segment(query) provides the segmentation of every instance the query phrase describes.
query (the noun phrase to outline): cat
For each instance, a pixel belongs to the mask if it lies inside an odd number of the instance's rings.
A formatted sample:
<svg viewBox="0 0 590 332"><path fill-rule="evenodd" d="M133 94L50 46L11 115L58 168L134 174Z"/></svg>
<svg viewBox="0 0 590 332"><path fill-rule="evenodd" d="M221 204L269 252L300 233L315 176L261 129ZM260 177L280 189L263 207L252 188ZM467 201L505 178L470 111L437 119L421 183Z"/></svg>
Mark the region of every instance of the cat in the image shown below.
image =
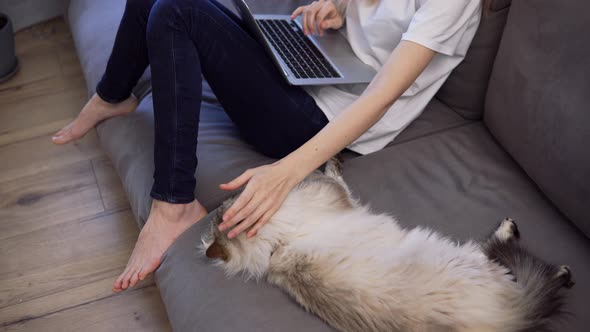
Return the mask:
<svg viewBox="0 0 590 332"><path fill-rule="evenodd" d="M332 160L327 163L324 173L314 172L291 191L283 205L254 238L247 239L244 233L230 240L218 228L222 214L235 202L235 197L224 202L213 219L210 230L202 238L204 254L223 267L229 277L243 272L248 278L264 279L286 291L305 309L317 315L339 331L542 331L550 328L551 319L561 313L565 295L562 289L573 287L570 268L564 265L559 267L548 264L530 254L518 244L519 234L516 222L506 218L486 241L479 243L471 241L459 244L427 228L402 229L393 217L385 214L375 214L355 200L342 177L339 162Z"/></svg>

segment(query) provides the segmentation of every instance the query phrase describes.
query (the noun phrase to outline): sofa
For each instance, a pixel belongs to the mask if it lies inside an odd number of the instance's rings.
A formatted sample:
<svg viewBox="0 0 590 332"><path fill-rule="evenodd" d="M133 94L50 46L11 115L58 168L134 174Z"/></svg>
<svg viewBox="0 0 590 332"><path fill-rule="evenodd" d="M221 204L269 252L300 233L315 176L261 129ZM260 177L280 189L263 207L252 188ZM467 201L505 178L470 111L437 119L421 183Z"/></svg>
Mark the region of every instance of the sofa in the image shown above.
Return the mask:
<svg viewBox="0 0 590 332"><path fill-rule="evenodd" d="M590 90L589 2L574 0L494 0L490 11L485 14L467 56L419 117L383 150L363 156L344 150L343 172L356 197L376 211L394 214L405 227L426 226L446 234L459 241L485 238L505 216L517 220L522 236L522 243L536 255L556 264L566 264L571 267L576 285L569 293L566 308L569 314L557 323L555 331L588 331L590 326L590 104L588 97ZM196 197L212 213L183 234L168 250L155 277L173 329L180 331L331 331L330 327L318 318L306 312L280 290L266 283L226 277L221 270L210 264L198 250L201 232L206 229L215 210L231 194L220 190L217 186L250 168L274 161L257 152L240 138L239 132L226 115L205 81L199 135ZM142 99L136 113L102 122L97 129L100 141L120 177L140 228L148 217L153 168L153 118L148 69L138 84L134 93ZM90 95L103 72L124 6L124 0L70 0L67 15ZM304 0L249 0L256 13L289 13ZM230 0L223 2L233 10Z"/></svg>

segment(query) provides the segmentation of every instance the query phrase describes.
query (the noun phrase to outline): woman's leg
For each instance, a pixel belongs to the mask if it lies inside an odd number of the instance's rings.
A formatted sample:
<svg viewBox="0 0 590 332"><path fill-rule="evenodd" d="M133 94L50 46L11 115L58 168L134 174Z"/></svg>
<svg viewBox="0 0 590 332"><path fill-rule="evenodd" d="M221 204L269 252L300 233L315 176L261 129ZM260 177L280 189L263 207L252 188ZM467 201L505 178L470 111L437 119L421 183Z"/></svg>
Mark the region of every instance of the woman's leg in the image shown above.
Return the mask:
<svg viewBox="0 0 590 332"><path fill-rule="evenodd" d="M153 8L148 25L148 49L152 72L152 83L156 129L155 138L155 171L152 198L173 203L188 203L194 199L197 137L202 88L201 75L206 78L223 107L239 128L245 139L265 153L275 157L284 156L298 147L320 130L328 121L309 95L299 87L289 85L282 77L262 46L212 0L159 0Z"/></svg>
<svg viewBox="0 0 590 332"><path fill-rule="evenodd" d="M61 130L52 139L57 144L63 144L83 136L99 122L107 118L132 112L136 108L138 100L130 93L149 64L145 37L148 17L155 0L128 0L119 27L111 54L104 74L96 89L96 94L90 99L76 119Z"/></svg>
<svg viewBox="0 0 590 332"><path fill-rule="evenodd" d="M185 209L190 209L194 199L197 137L201 101L202 75L206 78L223 107L239 128L244 137L264 153L274 157L282 157L297 148L318 132L328 121L311 97L299 87L288 85L261 45L244 30L238 19L216 2L207 0L158 0L149 16L147 34L149 59L151 67L155 123L155 164L154 183L151 194L154 199L150 216L141 232L138 242L126 269L115 283L114 290L125 289L157 268L163 253L179 234L199 220L175 216L186 216Z"/></svg>

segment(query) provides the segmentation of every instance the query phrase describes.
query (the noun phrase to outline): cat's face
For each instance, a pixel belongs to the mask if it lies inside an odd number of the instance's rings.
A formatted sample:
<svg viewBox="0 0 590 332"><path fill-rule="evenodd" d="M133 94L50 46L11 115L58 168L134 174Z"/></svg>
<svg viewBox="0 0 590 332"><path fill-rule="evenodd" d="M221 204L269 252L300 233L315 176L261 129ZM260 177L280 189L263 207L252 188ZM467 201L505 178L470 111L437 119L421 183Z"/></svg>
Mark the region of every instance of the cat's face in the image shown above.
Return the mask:
<svg viewBox="0 0 590 332"><path fill-rule="evenodd" d="M218 210L216 216L212 219L209 232L203 236L202 240L204 245L206 257L215 260L225 268L227 275L234 275L243 271L249 277L259 278L265 274L268 269L272 252L275 245L266 237L258 235L248 239L245 232L232 239L228 238L226 233L221 232L218 227L222 220L223 213L227 210L233 201L233 199L224 203Z"/></svg>
<svg viewBox="0 0 590 332"><path fill-rule="evenodd" d="M221 221L223 211L221 211L226 209L219 208L216 215L214 217L211 222L209 234L203 236L203 242L206 247L206 256L211 259L217 259L227 263L230 259L230 252L232 245L227 237L223 232L219 231L219 225Z"/></svg>

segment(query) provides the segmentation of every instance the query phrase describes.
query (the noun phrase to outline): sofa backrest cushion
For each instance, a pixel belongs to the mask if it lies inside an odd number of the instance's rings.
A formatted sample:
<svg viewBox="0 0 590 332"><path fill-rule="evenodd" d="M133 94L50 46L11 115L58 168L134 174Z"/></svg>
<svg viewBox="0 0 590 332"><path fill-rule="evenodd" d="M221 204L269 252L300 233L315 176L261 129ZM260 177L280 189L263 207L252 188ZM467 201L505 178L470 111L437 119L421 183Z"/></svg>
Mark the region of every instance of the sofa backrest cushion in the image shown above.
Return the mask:
<svg viewBox="0 0 590 332"><path fill-rule="evenodd" d="M586 234L590 236L590 22L590 2L575 0L520 0L512 3L510 12L489 84L484 121L495 137L555 205Z"/></svg>
<svg viewBox="0 0 590 332"><path fill-rule="evenodd" d="M489 11L483 15L478 30L464 59L453 71L436 95L439 100L467 119L477 120L482 118L486 93L490 76L510 6L510 0L493 0L490 5Z"/></svg>

